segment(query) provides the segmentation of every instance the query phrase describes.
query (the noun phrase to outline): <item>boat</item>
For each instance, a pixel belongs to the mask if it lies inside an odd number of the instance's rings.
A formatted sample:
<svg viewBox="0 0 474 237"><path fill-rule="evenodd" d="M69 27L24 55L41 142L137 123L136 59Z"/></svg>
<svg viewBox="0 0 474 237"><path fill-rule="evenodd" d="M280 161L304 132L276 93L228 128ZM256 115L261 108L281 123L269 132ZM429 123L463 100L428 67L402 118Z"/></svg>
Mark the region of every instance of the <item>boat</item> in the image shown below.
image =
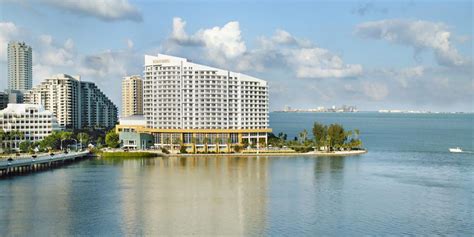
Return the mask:
<svg viewBox="0 0 474 237"><path fill-rule="evenodd" d="M463 152L461 148L459 147L455 147L457 148L449 148L449 151L452 153L459 153Z"/></svg>

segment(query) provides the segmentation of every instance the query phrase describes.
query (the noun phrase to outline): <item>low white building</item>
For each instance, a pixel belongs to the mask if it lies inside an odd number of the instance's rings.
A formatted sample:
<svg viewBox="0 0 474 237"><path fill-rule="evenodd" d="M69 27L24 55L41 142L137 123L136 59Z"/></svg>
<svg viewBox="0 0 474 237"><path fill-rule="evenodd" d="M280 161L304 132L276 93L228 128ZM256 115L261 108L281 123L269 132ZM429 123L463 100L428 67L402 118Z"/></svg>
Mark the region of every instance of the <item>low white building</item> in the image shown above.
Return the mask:
<svg viewBox="0 0 474 237"><path fill-rule="evenodd" d="M3 147L9 147L16 150L18 149L21 142L27 140L33 142L42 140L54 131L62 130L52 112L45 110L42 105L32 104L8 104L7 108L0 111L0 129L7 134L13 134L13 136L3 138Z"/></svg>

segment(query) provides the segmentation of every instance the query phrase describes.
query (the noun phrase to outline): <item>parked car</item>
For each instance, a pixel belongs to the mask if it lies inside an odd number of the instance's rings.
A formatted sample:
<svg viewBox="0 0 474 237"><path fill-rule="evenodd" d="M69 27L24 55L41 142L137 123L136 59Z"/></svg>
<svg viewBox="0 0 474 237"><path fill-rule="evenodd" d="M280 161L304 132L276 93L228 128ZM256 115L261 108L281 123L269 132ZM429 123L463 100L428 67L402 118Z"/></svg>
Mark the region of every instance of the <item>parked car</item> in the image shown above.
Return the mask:
<svg viewBox="0 0 474 237"><path fill-rule="evenodd" d="M10 157L11 158L8 158L7 162L8 160L8 165L11 165L14 160L14 159Z"/></svg>

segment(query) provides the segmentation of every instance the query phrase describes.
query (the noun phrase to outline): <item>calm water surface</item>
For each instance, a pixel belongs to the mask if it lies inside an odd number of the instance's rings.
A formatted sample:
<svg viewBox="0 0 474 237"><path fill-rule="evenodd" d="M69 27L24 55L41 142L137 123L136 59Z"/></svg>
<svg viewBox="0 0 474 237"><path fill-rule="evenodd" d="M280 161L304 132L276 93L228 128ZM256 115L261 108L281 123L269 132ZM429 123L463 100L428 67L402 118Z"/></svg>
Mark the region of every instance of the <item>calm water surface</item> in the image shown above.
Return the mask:
<svg viewBox="0 0 474 237"><path fill-rule="evenodd" d="M92 235L109 236L132 235L244 235L248 236L277 235L313 236L318 235L338 236L343 235L453 235L474 236L474 153L452 154L446 151L449 147L458 146L470 151L474 150L474 115L397 115L369 113L347 114L295 114L271 113L271 124L275 132L283 131L292 137L305 128L309 129L315 119L324 123L341 123L350 128L359 128L369 153L356 157L312 158L308 157L196 158L167 158L124 160L89 160L58 169L14 178L0 180L0 235L30 236L35 235Z"/></svg>

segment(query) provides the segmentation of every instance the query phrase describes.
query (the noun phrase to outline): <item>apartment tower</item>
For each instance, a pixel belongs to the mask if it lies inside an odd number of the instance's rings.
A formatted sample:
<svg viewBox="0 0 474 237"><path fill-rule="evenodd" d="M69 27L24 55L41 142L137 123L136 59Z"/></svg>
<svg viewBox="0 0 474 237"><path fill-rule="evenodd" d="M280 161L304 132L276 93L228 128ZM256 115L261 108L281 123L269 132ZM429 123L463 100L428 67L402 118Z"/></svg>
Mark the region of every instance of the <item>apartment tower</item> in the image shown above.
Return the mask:
<svg viewBox="0 0 474 237"><path fill-rule="evenodd" d="M13 41L8 44L8 48L7 52L8 56L8 89L13 90L18 90L23 92L32 88L32 48L23 42L17 42Z"/></svg>
<svg viewBox="0 0 474 237"><path fill-rule="evenodd" d="M122 117L125 117L133 115L143 115L143 80L137 75L128 77L124 77L122 84Z"/></svg>
<svg viewBox="0 0 474 237"><path fill-rule="evenodd" d="M36 104L40 104L44 106L46 110L52 111L57 118L59 124L64 127L72 129L93 128L107 128L115 126L117 119L117 108L94 83L90 82L81 81L79 76L74 77L66 74L59 74L46 79L41 84L36 86L25 94L25 99L26 103Z"/></svg>

